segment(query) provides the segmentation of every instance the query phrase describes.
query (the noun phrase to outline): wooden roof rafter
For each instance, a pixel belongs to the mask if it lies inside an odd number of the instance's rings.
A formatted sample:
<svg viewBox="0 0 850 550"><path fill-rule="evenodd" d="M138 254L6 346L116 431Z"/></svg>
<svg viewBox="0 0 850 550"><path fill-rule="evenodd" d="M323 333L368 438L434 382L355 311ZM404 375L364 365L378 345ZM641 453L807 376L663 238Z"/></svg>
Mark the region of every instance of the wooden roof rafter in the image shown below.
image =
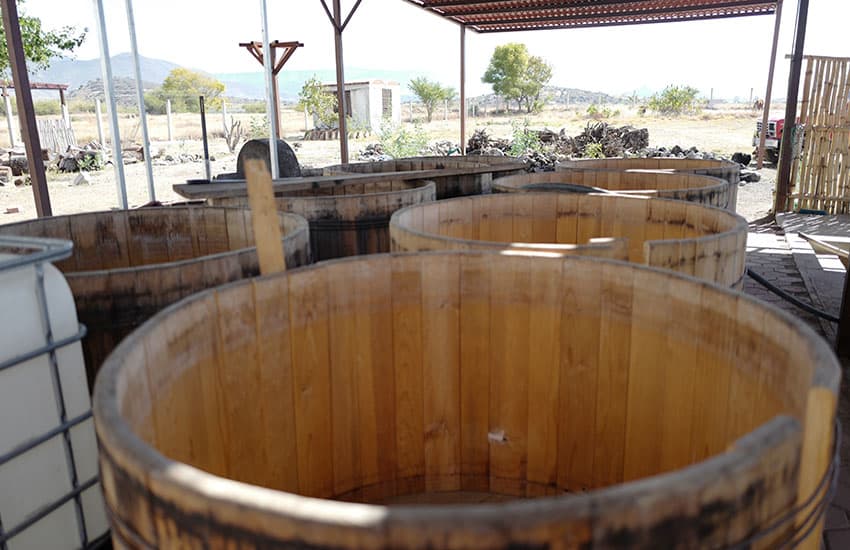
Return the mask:
<svg viewBox="0 0 850 550"><path fill-rule="evenodd" d="M592 27L700 20L772 14L776 9L777 1L755 0L499 0L493 1L471 0L405 0L414 5L482 33Z"/></svg>

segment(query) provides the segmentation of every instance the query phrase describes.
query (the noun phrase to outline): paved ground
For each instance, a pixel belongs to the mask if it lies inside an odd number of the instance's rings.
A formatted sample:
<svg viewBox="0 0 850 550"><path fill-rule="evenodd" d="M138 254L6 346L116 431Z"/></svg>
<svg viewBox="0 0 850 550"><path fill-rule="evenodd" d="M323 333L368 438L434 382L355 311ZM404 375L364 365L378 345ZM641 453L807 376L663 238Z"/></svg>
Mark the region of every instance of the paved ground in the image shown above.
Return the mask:
<svg viewBox="0 0 850 550"><path fill-rule="evenodd" d="M836 316L840 305L844 268L833 258L815 255L809 246L796 235L795 231L803 229L799 220L781 220L788 229L787 233L771 220L751 222L747 248L747 266L793 296ZM847 382L849 365L844 363L844 374L838 414L842 422L841 470L837 492L826 514L824 537L824 549L829 550L850 550L850 386ZM835 325L827 321L822 321L785 301L747 277L744 288L745 292L786 310L806 322L831 343L835 337Z"/></svg>

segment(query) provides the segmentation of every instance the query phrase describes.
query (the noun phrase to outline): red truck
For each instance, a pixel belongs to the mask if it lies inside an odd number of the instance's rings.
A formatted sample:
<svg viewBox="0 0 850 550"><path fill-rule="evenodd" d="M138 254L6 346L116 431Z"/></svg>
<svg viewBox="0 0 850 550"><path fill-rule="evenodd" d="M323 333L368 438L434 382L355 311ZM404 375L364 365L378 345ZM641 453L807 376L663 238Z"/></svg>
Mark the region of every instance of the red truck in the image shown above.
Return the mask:
<svg viewBox="0 0 850 550"><path fill-rule="evenodd" d="M765 160L770 163L777 164L779 160L780 143L782 138L785 121L784 118L773 118L768 120L768 127L765 142ZM754 157L757 156L761 129L762 129L762 122L758 120L756 131L754 134L752 142L755 148ZM797 119L797 129L801 128Z"/></svg>

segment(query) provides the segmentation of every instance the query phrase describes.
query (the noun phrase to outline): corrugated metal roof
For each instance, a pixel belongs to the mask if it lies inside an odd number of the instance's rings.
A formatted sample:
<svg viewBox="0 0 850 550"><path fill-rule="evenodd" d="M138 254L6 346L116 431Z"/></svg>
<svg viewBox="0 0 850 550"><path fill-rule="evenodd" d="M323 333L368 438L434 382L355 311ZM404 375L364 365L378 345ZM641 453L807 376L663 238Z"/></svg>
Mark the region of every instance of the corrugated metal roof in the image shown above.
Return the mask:
<svg viewBox="0 0 850 550"><path fill-rule="evenodd" d="M483 1L467 0L405 0L415 5L464 25L480 33L607 26L685 21L773 14L776 8L777 1L735 0L508 0Z"/></svg>

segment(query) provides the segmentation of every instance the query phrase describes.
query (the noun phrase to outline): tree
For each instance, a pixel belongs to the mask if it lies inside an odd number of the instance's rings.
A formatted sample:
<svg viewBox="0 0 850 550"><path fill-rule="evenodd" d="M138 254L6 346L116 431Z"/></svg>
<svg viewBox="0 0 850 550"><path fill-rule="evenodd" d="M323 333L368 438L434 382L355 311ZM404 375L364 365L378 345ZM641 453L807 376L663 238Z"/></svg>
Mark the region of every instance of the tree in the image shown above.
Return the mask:
<svg viewBox="0 0 850 550"><path fill-rule="evenodd" d="M205 107L212 109L220 109L222 105L222 97L225 90L225 85L216 79L184 68L174 68L160 87L146 95L146 104L149 112L158 112L163 109L167 100L171 100L173 110L181 112L199 112L199 96L203 95L205 99Z"/></svg>
<svg viewBox="0 0 850 550"><path fill-rule="evenodd" d="M525 107L527 112L533 112L541 107L540 96L544 86L548 83L552 75L552 67L540 57L529 55L526 45L519 43L510 43L501 46L497 46L491 58L490 63L482 79L486 83L492 84L494 92L508 100L516 100L519 108Z"/></svg>
<svg viewBox="0 0 850 550"><path fill-rule="evenodd" d="M79 31L74 27L66 26L56 30L43 30L40 19L27 16L19 9L19 18L21 33L25 56L29 63L40 69L44 69L48 67L52 59L63 56L71 52L82 44L88 30ZM7 74L10 67L9 57L4 29L0 26L0 72ZM23 4L23 0L17 0L19 6Z"/></svg>
<svg viewBox="0 0 850 550"><path fill-rule="evenodd" d="M427 121L431 122L434 109L438 103L453 99L455 95L455 90L450 87L444 87L437 82L431 81L424 76L420 76L411 80L408 86L411 91L418 97L425 107L427 115Z"/></svg>
<svg viewBox="0 0 850 550"><path fill-rule="evenodd" d="M336 96L326 91L317 76L314 75L304 83L299 94L299 101L298 106L299 110L306 110L309 114L313 115L326 127L334 127L337 120L337 114L335 111L337 103Z"/></svg>
<svg viewBox="0 0 850 550"><path fill-rule="evenodd" d="M699 111L701 106L700 102L697 98L699 91L695 88L688 86L678 86L669 85L661 93L657 93L652 96L648 102L648 108L663 115L669 115L674 116L686 113L695 113Z"/></svg>

